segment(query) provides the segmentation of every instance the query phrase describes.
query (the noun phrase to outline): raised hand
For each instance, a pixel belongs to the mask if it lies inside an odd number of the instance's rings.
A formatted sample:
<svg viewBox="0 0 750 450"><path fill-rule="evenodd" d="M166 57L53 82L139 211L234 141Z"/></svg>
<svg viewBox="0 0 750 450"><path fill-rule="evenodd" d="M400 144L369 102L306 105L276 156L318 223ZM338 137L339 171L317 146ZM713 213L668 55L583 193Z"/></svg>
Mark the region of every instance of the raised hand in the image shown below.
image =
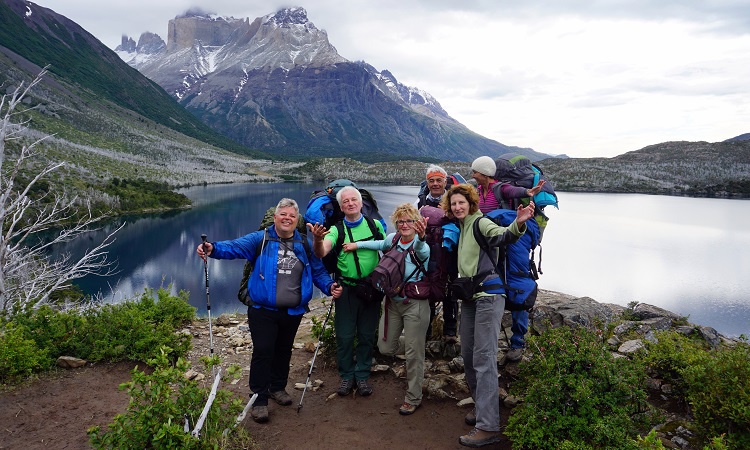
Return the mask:
<svg viewBox="0 0 750 450"><path fill-rule="evenodd" d="M313 235L314 240L322 240L330 231L326 229L323 225L316 222L315 224L307 223L307 227Z"/></svg>
<svg viewBox="0 0 750 450"><path fill-rule="evenodd" d="M532 187L532 188L527 190L528 196L532 197L540 192L545 183L545 180L540 179L536 186Z"/></svg>
<svg viewBox="0 0 750 450"><path fill-rule="evenodd" d="M535 206L534 202L532 200L527 207L522 206L524 205L519 205L517 209L517 213L516 222L520 225L526 221L534 216Z"/></svg>
<svg viewBox="0 0 750 450"><path fill-rule="evenodd" d="M424 217L420 220L416 220L413 224L413 227L417 235L419 236L420 240L423 240L425 236L426 227L427 225L428 217Z"/></svg>

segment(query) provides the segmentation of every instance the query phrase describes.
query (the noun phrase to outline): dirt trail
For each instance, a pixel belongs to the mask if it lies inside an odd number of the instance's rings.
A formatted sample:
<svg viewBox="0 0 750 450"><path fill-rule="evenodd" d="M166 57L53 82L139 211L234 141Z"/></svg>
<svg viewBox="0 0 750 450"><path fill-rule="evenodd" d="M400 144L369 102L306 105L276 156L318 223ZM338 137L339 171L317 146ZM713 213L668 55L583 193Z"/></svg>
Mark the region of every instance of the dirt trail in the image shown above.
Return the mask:
<svg viewBox="0 0 750 450"><path fill-rule="evenodd" d="M395 377L392 372L375 374L371 379L375 394L369 397L349 396L345 398L334 395L339 381L335 367L324 366L319 355L312 378L322 380L324 384L318 391L307 390L301 411L296 413L301 391L292 389L295 383L305 383L312 354L304 349L294 349L288 391L295 401L292 406L283 407L273 403L269 405L270 421L266 424L257 424L248 417L243 424L255 438L258 449L405 449L459 449L458 437L472 429L462 420L469 409L456 406L456 400L425 399L422 406L412 416L400 416L397 411L404 398L406 381ZM130 380L130 372L136 364L129 362L114 364L92 364L80 369L53 372L31 383L0 394L0 449L90 449L85 431L92 425L107 425L116 414L125 411L128 401L127 393L117 389L119 384ZM194 367L202 367L197 358L207 355L208 332L197 326L199 336L193 338L194 350L189 354ZM249 363L249 352L237 354L226 351L218 337L215 346L225 365L235 362L246 368ZM238 384L223 383L221 387L248 397L247 370ZM310 341L308 314L298 334L298 343ZM505 440L499 444L485 448L497 450L510 450L510 443ZM312 314L325 314L326 308L319 304ZM502 421L506 422L509 410L502 409ZM457 398L463 398L466 394L457 393Z"/></svg>

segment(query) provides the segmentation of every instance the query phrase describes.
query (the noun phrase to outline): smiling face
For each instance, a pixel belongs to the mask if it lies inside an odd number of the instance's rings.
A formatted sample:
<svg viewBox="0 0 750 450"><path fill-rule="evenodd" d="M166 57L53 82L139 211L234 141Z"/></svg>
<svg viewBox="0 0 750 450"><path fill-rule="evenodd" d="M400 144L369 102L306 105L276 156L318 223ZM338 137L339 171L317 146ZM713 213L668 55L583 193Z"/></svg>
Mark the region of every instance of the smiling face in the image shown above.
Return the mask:
<svg viewBox="0 0 750 450"><path fill-rule="evenodd" d="M414 226L415 219L411 216L406 214L401 214L395 222L397 227L398 231L401 235L406 241L410 240L416 233Z"/></svg>
<svg viewBox="0 0 750 450"><path fill-rule="evenodd" d="M355 189L347 189L342 191L340 202L340 208L348 220L353 221L359 218L362 207L361 197Z"/></svg>
<svg viewBox="0 0 750 450"><path fill-rule="evenodd" d="M442 196L445 192L446 184L446 178L439 176L435 175L427 179L427 185L429 189L432 196L438 198Z"/></svg>
<svg viewBox="0 0 750 450"><path fill-rule="evenodd" d="M274 223L277 234L283 238L289 238L293 237L295 228L297 227L298 219L299 219L297 210L293 207L283 207L278 209L274 215Z"/></svg>
<svg viewBox="0 0 750 450"><path fill-rule="evenodd" d="M468 201L464 195L459 193L454 193L450 198L450 205L451 211L453 215L456 219L462 220L466 218L469 213L470 209L470 205Z"/></svg>

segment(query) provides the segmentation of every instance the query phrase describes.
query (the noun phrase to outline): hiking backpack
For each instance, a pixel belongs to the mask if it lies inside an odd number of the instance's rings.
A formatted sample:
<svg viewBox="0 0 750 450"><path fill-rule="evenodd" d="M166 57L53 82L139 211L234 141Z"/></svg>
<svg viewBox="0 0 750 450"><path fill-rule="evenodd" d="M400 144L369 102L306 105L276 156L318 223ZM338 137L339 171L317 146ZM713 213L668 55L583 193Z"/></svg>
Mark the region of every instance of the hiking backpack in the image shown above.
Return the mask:
<svg viewBox="0 0 750 450"><path fill-rule="evenodd" d="M338 239L331 250L322 260L326 269L330 273L338 273L337 264L344 238L343 220L344 216L336 199L336 193L345 186L352 186L359 190L362 197L362 213L375 240L380 240L384 238L375 225L373 220L380 220L384 232L387 228L386 222L379 213L377 203L371 193L365 189L357 187L355 183L346 179L337 179L328 184L324 190L313 192L304 215L304 222L313 224L318 223L329 229L333 226L338 227Z"/></svg>
<svg viewBox="0 0 750 450"><path fill-rule="evenodd" d="M516 241L500 249L498 259L494 264L494 271L500 276L506 296L505 309L512 311L531 310L535 303L538 290L537 282L538 272L534 257L535 250L540 241L540 230L535 220L526 220L527 231ZM496 209L482 216L491 220L500 226L507 227L516 219L516 210ZM474 236L482 251L494 258L485 236L479 230L479 224L480 218L475 221L473 227Z"/></svg>
<svg viewBox="0 0 750 450"><path fill-rule="evenodd" d="M249 296L248 289L248 281L254 268L255 261L246 260L243 270L243 274L237 296L239 301L247 306L252 306L252 301ZM257 246L255 250L256 259L261 256L262 247L265 242L279 241L279 239L271 237L267 230L274 222L275 207L270 207L265 213L258 230L265 230L264 238ZM309 261L312 257L312 251L306 233L307 230L303 220L298 220L297 229L300 233L302 237L301 241ZM299 242L298 240L292 240L293 244Z"/></svg>
<svg viewBox="0 0 750 450"><path fill-rule="evenodd" d="M384 253L374 270L369 276L373 286L385 295L390 298L404 295L404 290L408 280L414 276L420 269L424 274L425 270L423 263L417 256L412 244L404 251L398 244L401 234L396 232L392 241L390 249ZM412 261L417 268L409 275L405 275L406 257L411 257Z"/></svg>
<svg viewBox="0 0 750 450"><path fill-rule="evenodd" d="M520 204L529 205L528 198L507 200L501 194L502 184L509 184L530 189L537 185L540 179L545 179L545 184L540 192L533 197L535 205L535 212L534 217L540 229L540 241L549 219L544 213L545 206L551 206L559 209L557 196L551 184L545 178L542 170L526 156L510 153L502 155L495 160L496 168L494 179L498 181L493 187L493 192L501 209L515 210Z"/></svg>
<svg viewBox="0 0 750 450"><path fill-rule="evenodd" d="M452 222L446 215L444 211L440 208L429 206L425 206L419 209L421 216L428 219L425 234L424 241L430 248L430 256L425 275L421 280L414 282L413 286L407 285L406 291L409 298L422 299L428 299L432 305L445 301L449 280L457 276L457 252L450 249L445 242L444 227Z"/></svg>

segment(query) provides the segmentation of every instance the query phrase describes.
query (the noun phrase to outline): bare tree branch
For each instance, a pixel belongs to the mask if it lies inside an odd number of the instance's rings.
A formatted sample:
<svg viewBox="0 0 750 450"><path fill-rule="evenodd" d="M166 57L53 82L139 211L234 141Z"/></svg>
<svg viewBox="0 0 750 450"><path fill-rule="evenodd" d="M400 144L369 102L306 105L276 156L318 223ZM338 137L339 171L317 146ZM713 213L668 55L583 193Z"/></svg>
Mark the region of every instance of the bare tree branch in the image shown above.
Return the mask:
<svg viewBox="0 0 750 450"><path fill-rule="evenodd" d="M42 79L46 73L47 67L26 87L22 82L11 94L2 96L0 100L0 177L0 312L11 313L20 309L35 308L49 303L51 294L58 290L69 287L71 282L90 274L110 275L115 272L114 262L109 259L108 247L114 242L114 235L123 228L124 223L107 235L103 241L75 261L70 254L65 254L52 261L48 255L51 247L73 240L82 234L96 229L94 225L103 218L93 216L90 209L83 217L71 223L77 212L77 197L69 198L63 193L56 193L51 200L46 193L33 199L30 195L38 183L66 164L62 162L53 162L40 169L31 169L31 162L40 155L36 147L49 136L43 136L26 144L29 120L15 120L21 112L17 109L27 95ZM17 141L22 143L16 154L7 154L7 143ZM33 174L30 180L19 186L19 176L31 170ZM39 233L56 229L55 235L43 240L39 238ZM11 156L16 159L7 161Z"/></svg>

